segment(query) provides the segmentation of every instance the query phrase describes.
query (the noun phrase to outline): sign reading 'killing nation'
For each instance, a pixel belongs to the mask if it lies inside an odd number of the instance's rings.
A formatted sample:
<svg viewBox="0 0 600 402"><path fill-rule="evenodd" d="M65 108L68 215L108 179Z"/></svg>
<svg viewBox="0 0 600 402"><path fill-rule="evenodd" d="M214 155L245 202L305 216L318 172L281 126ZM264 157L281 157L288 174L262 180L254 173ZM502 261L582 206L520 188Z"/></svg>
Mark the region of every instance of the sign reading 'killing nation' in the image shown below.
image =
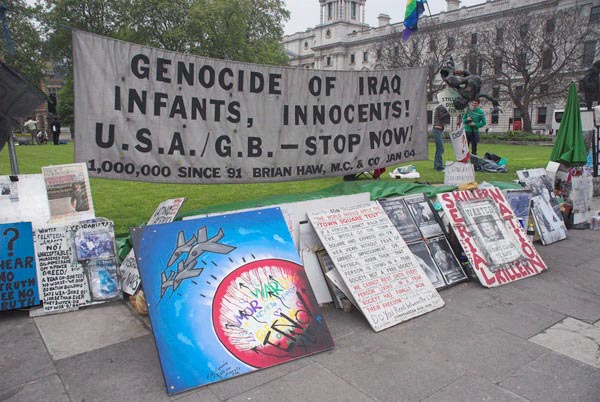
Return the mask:
<svg viewBox="0 0 600 402"><path fill-rule="evenodd" d="M78 107L75 124L75 152L77 161L86 163L92 177L159 182L198 183L238 183L299 180L345 175L410 161L427 158L427 145L425 113L425 68L372 71L324 71L266 66L204 58L126 43L76 30L73 34L74 52L75 102Z"/></svg>

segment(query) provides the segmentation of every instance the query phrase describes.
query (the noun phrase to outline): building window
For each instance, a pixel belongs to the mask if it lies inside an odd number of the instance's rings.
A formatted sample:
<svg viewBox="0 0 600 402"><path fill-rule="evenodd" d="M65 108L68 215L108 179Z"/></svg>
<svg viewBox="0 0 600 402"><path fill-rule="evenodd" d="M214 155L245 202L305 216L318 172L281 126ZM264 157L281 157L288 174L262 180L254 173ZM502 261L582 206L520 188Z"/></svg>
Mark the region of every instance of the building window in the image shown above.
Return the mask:
<svg viewBox="0 0 600 402"><path fill-rule="evenodd" d="M363 61L364 63L368 62L369 58L368 52L365 51L363 54Z"/></svg>
<svg viewBox="0 0 600 402"><path fill-rule="evenodd" d="M492 90L492 97L497 100L499 99L500 95L500 88L498 87L493 87Z"/></svg>
<svg viewBox="0 0 600 402"><path fill-rule="evenodd" d="M327 30L326 31L326 38L331 38L331 30L329 29Z"/></svg>
<svg viewBox="0 0 600 402"><path fill-rule="evenodd" d="M447 49L450 50L454 49L455 43L455 38L453 37L447 37Z"/></svg>
<svg viewBox="0 0 600 402"><path fill-rule="evenodd" d="M498 124L499 120L499 111L497 110L493 110L491 114L491 124Z"/></svg>
<svg viewBox="0 0 600 402"><path fill-rule="evenodd" d="M472 33L471 36L471 45L476 45L477 43L477 33Z"/></svg>
<svg viewBox="0 0 600 402"><path fill-rule="evenodd" d="M528 23L523 23L519 28L519 32L521 37L523 38L527 36L528 35L529 27Z"/></svg>
<svg viewBox="0 0 600 402"><path fill-rule="evenodd" d="M504 36L504 29L502 28L498 28L496 32L496 42L499 43L503 42Z"/></svg>
<svg viewBox="0 0 600 402"><path fill-rule="evenodd" d="M519 85L515 87L515 97L518 101L519 100L522 98L523 94L523 86L521 85Z"/></svg>
<svg viewBox="0 0 600 402"><path fill-rule="evenodd" d="M518 108L514 108L513 111L513 121L521 120L521 113L519 109Z"/></svg>
<svg viewBox="0 0 600 402"><path fill-rule="evenodd" d="M594 61L596 49L596 41L586 41L584 44L583 56L582 61L582 65L586 66L592 64Z"/></svg>
<svg viewBox="0 0 600 402"><path fill-rule="evenodd" d="M546 21L545 30L546 33L553 33L555 30L556 21L555 18L552 18Z"/></svg>
<svg viewBox="0 0 600 402"><path fill-rule="evenodd" d="M429 44L429 51L431 52L435 52L437 49L437 43L434 39L430 39Z"/></svg>
<svg viewBox="0 0 600 402"><path fill-rule="evenodd" d="M538 107L538 112L537 123L540 124L545 124L547 119L547 108L545 107Z"/></svg>
<svg viewBox="0 0 600 402"><path fill-rule="evenodd" d="M378 48L376 51L376 60L381 60L382 56L382 52L381 48Z"/></svg>
<svg viewBox="0 0 600 402"><path fill-rule="evenodd" d="M519 69L526 69L527 65L527 55L525 52L521 52L518 56L517 60L517 64Z"/></svg>
<svg viewBox="0 0 600 402"><path fill-rule="evenodd" d="M331 66L332 65L332 61L331 56L327 56L327 66Z"/></svg>
<svg viewBox="0 0 600 402"><path fill-rule="evenodd" d="M429 110L427 110L427 123L428 125L433 123L433 111Z"/></svg>
<svg viewBox="0 0 600 402"><path fill-rule="evenodd" d="M356 20L357 12L357 4L354 2L352 2L351 5L351 19Z"/></svg>
<svg viewBox="0 0 600 402"><path fill-rule="evenodd" d="M355 64L355 55L353 52L350 56L350 64Z"/></svg>
<svg viewBox="0 0 600 402"><path fill-rule="evenodd" d="M553 53L552 49L547 49L543 51L542 58L542 69L547 70L551 69L552 65Z"/></svg>
<svg viewBox="0 0 600 402"><path fill-rule="evenodd" d="M501 74L502 73L503 65L503 61L502 56L495 56L494 59L494 74L497 75Z"/></svg>
<svg viewBox="0 0 600 402"><path fill-rule="evenodd" d="M328 3L327 6L327 12L328 20L331 20L333 17L333 3Z"/></svg>
<svg viewBox="0 0 600 402"><path fill-rule="evenodd" d="M394 45L394 56L399 56L400 52L400 48L397 44L395 47Z"/></svg>
<svg viewBox="0 0 600 402"><path fill-rule="evenodd" d="M307 49L308 49L309 45L307 41L305 41L304 44L304 48Z"/></svg>
<svg viewBox="0 0 600 402"><path fill-rule="evenodd" d="M471 54L469 57L468 71L474 74L478 74L477 70L478 64L478 59L477 55Z"/></svg>
<svg viewBox="0 0 600 402"><path fill-rule="evenodd" d="M594 6L596 7L592 7L590 13L590 17L589 22L591 23L596 22L600 22L600 6Z"/></svg>
<svg viewBox="0 0 600 402"><path fill-rule="evenodd" d="M547 94L549 89L549 85L547 84L540 84L539 90L540 94Z"/></svg>

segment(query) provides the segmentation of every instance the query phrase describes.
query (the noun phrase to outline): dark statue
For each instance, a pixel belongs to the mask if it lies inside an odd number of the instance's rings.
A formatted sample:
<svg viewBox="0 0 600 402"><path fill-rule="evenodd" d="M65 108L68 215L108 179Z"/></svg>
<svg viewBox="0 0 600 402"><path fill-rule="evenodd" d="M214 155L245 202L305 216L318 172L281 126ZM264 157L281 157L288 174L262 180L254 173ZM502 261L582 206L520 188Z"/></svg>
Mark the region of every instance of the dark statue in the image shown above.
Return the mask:
<svg viewBox="0 0 600 402"><path fill-rule="evenodd" d="M472 74L466 70L456 70L453 58L450 56L441 69L440 74L443 81L451 88L455 89L459 95L454 101L454 107L458 110L464 110L472 100L478 100L482 97L488 99L494 106L493 111L500 111L500 105L496 99L481 91L482 84L482 80L480 76Z"/></svg>
<svg viewBox="0 0 600 402"><path fill-rule="evenodd" d="M584 92L585 104L588 110L592 110L592 105L595 100L600 106L600 60L596 60L593 64L586 72L583 78L579 81L580 87L579 85L580 92Z"/></svg>

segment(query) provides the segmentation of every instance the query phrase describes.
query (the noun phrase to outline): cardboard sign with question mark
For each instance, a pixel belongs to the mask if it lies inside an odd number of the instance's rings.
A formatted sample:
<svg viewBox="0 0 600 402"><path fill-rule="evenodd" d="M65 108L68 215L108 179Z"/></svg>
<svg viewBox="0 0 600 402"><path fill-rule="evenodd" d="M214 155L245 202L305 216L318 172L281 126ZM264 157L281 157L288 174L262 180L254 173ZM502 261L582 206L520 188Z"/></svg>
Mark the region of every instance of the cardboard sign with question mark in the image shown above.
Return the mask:
<svg viewBox="0 0 600 402"><path fill-rule="evenodd" d="M18 223L0 224L0 311L29 307L40 304L37 282L32 226L30 222L22 222Z"/></svg>

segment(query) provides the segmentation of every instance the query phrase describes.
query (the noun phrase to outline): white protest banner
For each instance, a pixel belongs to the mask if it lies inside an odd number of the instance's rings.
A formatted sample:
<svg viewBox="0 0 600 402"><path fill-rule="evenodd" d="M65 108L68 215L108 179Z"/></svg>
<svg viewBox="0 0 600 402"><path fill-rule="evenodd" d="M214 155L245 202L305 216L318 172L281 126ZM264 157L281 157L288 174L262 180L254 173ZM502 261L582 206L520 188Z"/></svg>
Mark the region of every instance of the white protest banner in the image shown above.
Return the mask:
<svg viewBox="0 0 600 402"><path fill-rule="evenodd" d="M475 174L473 165L469 163L455 162L447 161L446 163L444 175L444 185L459 185L467 183L475 182Z"/></svg>
<svg viewBox="0 0 600 402"><path fill-rule="evenodd" d="M141 284L139 271L136 263L134 250L132 248L127 255L119 267L121 282L121 288L123 292L132 295L135 293ZM187 198L177 198L175 199L170 199L163 202L159 205L148 222L148 225L155 224L159 224L172 222L175 218L179 210Z"/></svg>
<svg viewBox="0 0 600 402"><path fill-rule="evenodd" d="M381 206L376 201L349 207L335 208L320 212L308 213L309 218L345 284L373 329L377 332L443 306L443 301Z"/></svg>
<svg viewBox="0 0 600 402"><path fill-rule="evenodd" d="M300 180L345 175L427 158L425 67L397 70L357 71L326 71L258 65L193 56L123 42L74 30L73 37L75 97L75 160L86 163L92 177L172 183L240 183Z"/></svg>

